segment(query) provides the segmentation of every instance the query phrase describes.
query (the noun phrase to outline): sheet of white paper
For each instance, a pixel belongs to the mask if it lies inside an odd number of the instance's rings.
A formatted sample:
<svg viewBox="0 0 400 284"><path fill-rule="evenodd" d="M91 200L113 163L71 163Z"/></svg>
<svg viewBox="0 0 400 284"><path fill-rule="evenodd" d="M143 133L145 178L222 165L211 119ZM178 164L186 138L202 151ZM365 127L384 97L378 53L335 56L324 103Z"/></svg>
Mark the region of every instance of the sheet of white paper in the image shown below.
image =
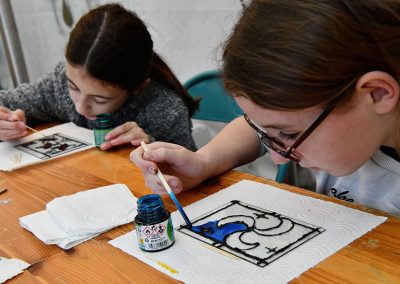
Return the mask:
<svg viewBox="0 0 400 284"><path fill-rule="evenodd" d="M293 193L260 183L244 180L193 204L185 207L185 211L192 222L197 218L233 200L239 200L248 204L292 218L325 229L323 232L303 243L270 263L264 267L260 267L239 257L230 257L205 247L204 242L175 230L176 243L165 251L151 253L152 258L162 262L179 272L173 273L146 257L144 252L139 249L137 245L136 232L134 231L113 240L108 243L143 261L176 279L189 283L287 283L364 234L384 222L387 218L374 215L329 202ZM172 215L174 227L176 228L186 223L176 210Z"/></svg>
<svg viewBox="0 0 400 284"><path fill-rule="evenodd" d="M41 131L39 132L55 139L47 141L42 139L44 139L43 135L36 133L30 135L22 138L16 141L0 143L0 155L2 158L0 161L0 170L5 171L10 171L34 164L43 162L68 155L94 147L94 138L93 131L88 129L76 126L73 122L58 125ZM24 147L19 145L37 140L40 139L36 144L30 145ZM62 148L67 145L69 147ZM51 147L47 148L46 147L51 145ZM61 135L54 135L58 133ZM45 145L48 141L49 144Z"/></svg>
<svg viewBox="0 0 400 284"><path fill-rule="evenodd" d="M21 260L13 258L11 259L0 257L0 283L2 283L11 278L23 272L23 270L30 266L29 265L29 264Z"/></svg>

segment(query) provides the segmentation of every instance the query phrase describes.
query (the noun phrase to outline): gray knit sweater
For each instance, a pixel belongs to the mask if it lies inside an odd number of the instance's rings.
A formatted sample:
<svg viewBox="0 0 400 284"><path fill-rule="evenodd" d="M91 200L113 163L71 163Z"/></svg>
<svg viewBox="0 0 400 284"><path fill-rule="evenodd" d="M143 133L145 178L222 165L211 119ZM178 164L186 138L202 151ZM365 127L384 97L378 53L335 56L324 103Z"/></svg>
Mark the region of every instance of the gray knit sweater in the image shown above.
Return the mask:
<svg viewBox="0 0 400 284"><path fill-rule="evenodd" d="M161 83L152 81L150 85L138 94L131 96L119 110L112 114L113 119L116 125L120 125L128 121L135 121L147 134L151 136L151 140L164 141L178 144L195 151L195 144L191 134L192 125L189 115L188 109L176 92L168 88ZM66 73L66 68L65 63L60 62L56 67L54 71L50 72L39 80L29 84L22 84L15 89L10 91L0 91L0 105L4 106L13 110L18 109L22 109L25 113L28 125L35 125L40 123L60 121L61 122L72 122L79 126L91 129L93 129L93 121L87 119L76 112L74 104L69 95Z"/></svg>

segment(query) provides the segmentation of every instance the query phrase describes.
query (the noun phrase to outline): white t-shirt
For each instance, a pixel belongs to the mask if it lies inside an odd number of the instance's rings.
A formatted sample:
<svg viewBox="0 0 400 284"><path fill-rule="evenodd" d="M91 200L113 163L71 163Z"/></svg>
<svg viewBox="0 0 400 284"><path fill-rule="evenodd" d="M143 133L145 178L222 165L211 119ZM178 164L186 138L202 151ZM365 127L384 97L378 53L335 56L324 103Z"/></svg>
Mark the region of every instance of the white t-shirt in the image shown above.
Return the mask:
<svg viewBox="0 0 400 284"><path fill-rule="evenodd" d="M391 157L379 150L364 164L364 165L355 172L347 176L337 177L332 176L325 172L314 172L317 183L317 192L352 202L364 205L368 207L379 209L393 214L400 215L400 162Z"/></svg>

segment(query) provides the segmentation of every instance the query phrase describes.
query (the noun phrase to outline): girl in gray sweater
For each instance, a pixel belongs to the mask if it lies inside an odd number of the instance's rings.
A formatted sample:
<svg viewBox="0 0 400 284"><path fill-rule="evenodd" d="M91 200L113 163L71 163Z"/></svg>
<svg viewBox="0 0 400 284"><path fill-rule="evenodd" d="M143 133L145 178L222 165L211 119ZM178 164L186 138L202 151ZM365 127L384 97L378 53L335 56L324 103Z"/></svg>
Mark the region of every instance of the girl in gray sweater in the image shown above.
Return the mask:
<svg viewBox="0 0 400 284"><path fill-rule="evenodd" d="M133 13L116 4L106 4L91 11L80 19L72 31L66 49L66 62L59 63L54 70L35 82L18 86L14 91L0 91L0 140L11 140L19 138L27 134L26 124L32 125L49 122L74 122L76 125L92 129L97 115L107 113L111 114L114 124L118 126L106 136L106 141L100 146L103 151L114 146L129 143L138 146L142 140L146 142L158 140L177 143L191 150L196 149L191 133L191 116L197 105L180 83L170 69L154 51L151 37L144 23Z"/></svg>

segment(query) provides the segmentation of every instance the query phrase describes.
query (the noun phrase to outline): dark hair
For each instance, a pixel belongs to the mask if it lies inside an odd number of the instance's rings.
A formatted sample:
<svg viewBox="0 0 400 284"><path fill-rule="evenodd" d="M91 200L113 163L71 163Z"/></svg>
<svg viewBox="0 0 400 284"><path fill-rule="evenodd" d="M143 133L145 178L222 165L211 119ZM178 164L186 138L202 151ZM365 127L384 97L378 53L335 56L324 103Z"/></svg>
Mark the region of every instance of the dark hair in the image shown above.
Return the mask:
<svg viewBox="0 0 400 284"><path fill-rule="evenodd" d="M133 12L127 10L118 4L106 4L90 11L79 20L71 33L66 49L66 58L69 63L85 67L88 73L95 78L118 86L132 93L148 78L155 79L178 93L187 106L191 115L199 103L190 96L164 61L153 50L153 43L151 36L142 20Z"/></svg>
<svg viewBox="0 0 400 284"><path fill-rule="evenodd" d="M264 108L282 110L299 109L314 106L325 106L333 102L343 104L349 101L357 79L365 73L376 70L387 72L398 80L400 75L400 1L388 0L278 0L253 0L244 11L232 34L225 44L223 73L225 86L234 95L245 96Z"/></svg>

